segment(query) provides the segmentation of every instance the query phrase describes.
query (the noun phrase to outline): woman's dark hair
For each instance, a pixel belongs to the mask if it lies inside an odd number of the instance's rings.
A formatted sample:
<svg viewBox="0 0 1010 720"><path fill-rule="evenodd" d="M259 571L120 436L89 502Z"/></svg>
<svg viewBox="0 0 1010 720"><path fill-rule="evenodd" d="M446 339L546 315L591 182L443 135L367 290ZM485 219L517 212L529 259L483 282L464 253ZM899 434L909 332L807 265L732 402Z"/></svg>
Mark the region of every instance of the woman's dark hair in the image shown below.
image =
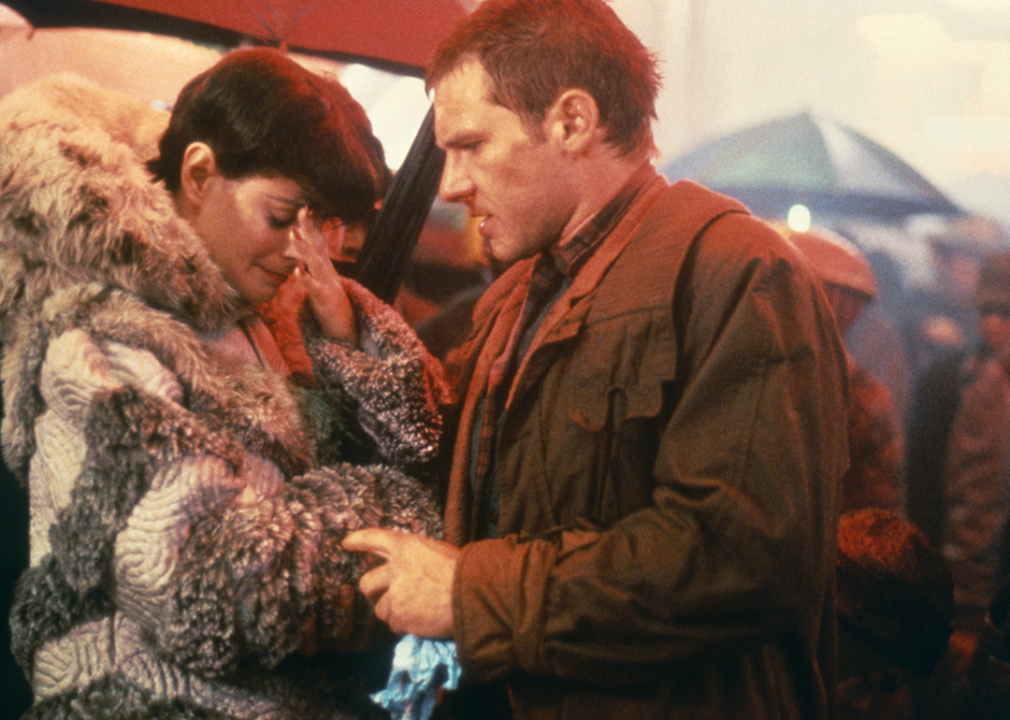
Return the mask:
<svg viewBox="0 0 1010 720"><path fill-rule="evenodd" d="M546 112L565 89L579 88L589 92L596 100L607 141L628 155L644 149L655 150L650 121L656 118L655 103L660 83L655 57L622 22L608 4L602 0L485 0L440 43L426 69L425 82L428 90L465 61L476 58L489 76L490 100L518 114L528 129L538 130Z"/></svg>
<svg viewBox="0 0 1010 720"><path fill-rule="evenodd" d="M257 175L288 178L298 183L310 198L310 206L323 217L336 217L346 222L371 219L377 201L384 196L391 179L382 148L362 107L337 80L326 78L309 71L276 49L261 47L231 51L208 70L191 80L181 91L159 146L160 156L147 165L173 194L180 188L182 160L186 149L192 142L204 142L213 149L219 171L226 177L234 179Z"/></svg>

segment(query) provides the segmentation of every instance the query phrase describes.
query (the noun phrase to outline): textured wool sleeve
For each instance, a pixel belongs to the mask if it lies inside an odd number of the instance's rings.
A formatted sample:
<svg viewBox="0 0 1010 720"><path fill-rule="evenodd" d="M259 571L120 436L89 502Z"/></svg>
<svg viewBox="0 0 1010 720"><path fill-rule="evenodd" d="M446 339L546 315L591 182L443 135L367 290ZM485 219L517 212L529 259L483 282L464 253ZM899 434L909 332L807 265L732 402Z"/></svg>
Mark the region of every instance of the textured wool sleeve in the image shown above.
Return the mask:
<svg viewBox="0 0 1010 720"><path fill-rule="evenodd" d="M226 435L214 431L181 405L185 392L175 376L151 352L115 342L99 340L82 328L56 334L47 344L38 379L41 408L33 424L31 472L31 571L22 585L22 601L17 620L17 652L25 666L43 641L61 636L81 618L121 610L142 620L152 616L147 601L162 590L159 584L171 566L192 517L217 510L240 494L243 485L233 470L241 461L240 451Z"/></svg>
<svg viewBox="0 0 1010 720"><path fill-rule="evenodd" d="M348 530L375 525L431 534L440 533L440 519L421 484L386 466L339 465L291 478L278 445L282 436L243 427L236 409L223 409L185 385L152 352L95 338L75 329L50 342L39 383L46 409L37 420L38 449L33 459L33 553L39 562L50 552L67 591L78 597L107 597L111 605L102 610L129 615L159 654L174 665L211 677L252 666L271 668L292 653L327 649L350 652L367 646L376 625L368 602L355 590L361 556L345 553L339 544ZM25 658L47 638L57 637L76 620L71 616L25 627ZM223 413L232 412L233 427L222 427Z"/></svg>
<svg viewBox="0 0 1010 720"><path fill-rule="evenodd" d="M177 462L200 465L188 496L173 498L176 505L184 506L194 497L205 508L227 501L240 490L231 470L227 442L209 429L179 404L184 392L172 373L149 352L114 342L96 342L85 330L66 331L49 344L38 384L46 409L35 422L36 447L32 471L34 525L32 531L33 560L52 550L73 585L83 592L104 582L113 537L123 530L133 508L149 490L161 492L165 476L178 472ZM165 465L153 472L148 451L163 457Z"/></svg>

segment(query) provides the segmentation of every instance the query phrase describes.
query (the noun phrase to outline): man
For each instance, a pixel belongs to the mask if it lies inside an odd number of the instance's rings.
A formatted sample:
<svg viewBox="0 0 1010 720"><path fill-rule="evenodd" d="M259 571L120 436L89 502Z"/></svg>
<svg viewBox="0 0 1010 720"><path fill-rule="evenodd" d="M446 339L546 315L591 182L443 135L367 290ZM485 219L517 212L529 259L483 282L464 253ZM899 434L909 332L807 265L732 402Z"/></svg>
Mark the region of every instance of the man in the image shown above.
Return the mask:
<svg viewBox="0 0 1010 720"><path fill-rule="evenodd" d="M426 73L434 104L436 140L448 153L440 191L446 200L466 203L494 259L510 265L475 308L473 333L459 354L459 400L445 500L448 543L379 530L350 534L344 545L388 558L360 582L380 617L398 632L455 639L465 681L474 686L505 685L515 718L830 718L834 676L833 565L839 479L846 466L844 360L831 310L794 249L735 202L686 182L670 188L650 164L657 79L653 57L602 0L487 0L442 44Z"/></svg>
<svg viewBox="0 0 1010 720"><path fill-rule="evenodd" d="M909 517L929 533L952 570L954 586L954 618L946 671L952 687L963 680L982 634L989 630L986 617L1001 582L1006 580L1010 550L1007 544L1010 515L1010 287L1010 250L997 250L983 255L975 295L977 342L968 350L936 359L917 380L908 425Z"/></svg>

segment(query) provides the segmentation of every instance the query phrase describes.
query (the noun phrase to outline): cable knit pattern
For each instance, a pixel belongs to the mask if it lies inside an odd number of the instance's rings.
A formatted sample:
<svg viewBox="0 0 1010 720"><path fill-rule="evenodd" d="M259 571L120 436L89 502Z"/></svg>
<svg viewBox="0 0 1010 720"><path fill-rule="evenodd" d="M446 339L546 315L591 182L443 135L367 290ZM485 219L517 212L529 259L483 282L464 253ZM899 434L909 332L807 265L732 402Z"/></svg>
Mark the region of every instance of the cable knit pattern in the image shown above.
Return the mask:
<svg viewBox="0 0 1010 720"><path fill-rule="evenodd" d="M263 462L253 463L245 477L232 476L220 459L205 457L187 458L159 471L147 492L134 508L123 530L117 535L115 545L115 571L118 605L145 624L151 626L158 624L160 607L165 602L176 567L179 551L188 539L191 519L216 515L243 490L244 480L264 477L274 479L278 486L285 482L275 467Z"/></svg>
<svg viewBox="0 0 1010 720"><path fill-rule="evenodd" d="M339 720L382 716L367 698L389 641L355 587L364 560L339 546L348 530L375 525L431 534L442 532L429 492L411 474L424 474L436 447L444 385L439 371L404 322L362 288L349 289L365 345L356 351L305 333L317 378L300 386L250 357L226 353L212 342L235 326L236 298L163 188L151 183L144 167L163 119L153 110L65 75L0 98L0 338L4 410L2 438L6 462L28 483L31 506L31 565L18 582L10 620L15 656L32 682L36 700L28 718L188 718L203 720Z"/></svg>

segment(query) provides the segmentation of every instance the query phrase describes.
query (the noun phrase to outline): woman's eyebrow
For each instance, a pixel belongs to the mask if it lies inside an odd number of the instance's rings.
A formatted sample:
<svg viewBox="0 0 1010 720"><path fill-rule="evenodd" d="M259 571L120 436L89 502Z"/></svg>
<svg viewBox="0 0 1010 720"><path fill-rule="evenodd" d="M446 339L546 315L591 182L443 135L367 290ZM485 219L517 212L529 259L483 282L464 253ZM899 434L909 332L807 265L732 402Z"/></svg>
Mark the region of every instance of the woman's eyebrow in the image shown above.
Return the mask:
<svg viewBox="0 0 1010 720"><path fill-rule="evenodd" d="M310 200L308 196L303 194L300 194L294 197L283 195L278 195L270 194L266 197L276 202L287 207L295 210L310 204Z"/></svg>

